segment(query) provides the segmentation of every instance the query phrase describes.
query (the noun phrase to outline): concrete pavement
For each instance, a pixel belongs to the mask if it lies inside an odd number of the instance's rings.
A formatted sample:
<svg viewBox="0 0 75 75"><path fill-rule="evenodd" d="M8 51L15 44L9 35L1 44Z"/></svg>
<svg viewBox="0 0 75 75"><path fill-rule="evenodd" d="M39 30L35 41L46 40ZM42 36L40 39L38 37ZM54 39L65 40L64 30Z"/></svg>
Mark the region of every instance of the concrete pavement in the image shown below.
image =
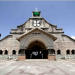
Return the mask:
<svg viewBox="0 0 75 75"><path fill-rule="evenodd" d="M59 60L55 61L41 60L33 60L19 61L12 61L14 60L8 61L4 60L0 60L0 75L75 75L75 60L74 59L72 60Z"/></svg>

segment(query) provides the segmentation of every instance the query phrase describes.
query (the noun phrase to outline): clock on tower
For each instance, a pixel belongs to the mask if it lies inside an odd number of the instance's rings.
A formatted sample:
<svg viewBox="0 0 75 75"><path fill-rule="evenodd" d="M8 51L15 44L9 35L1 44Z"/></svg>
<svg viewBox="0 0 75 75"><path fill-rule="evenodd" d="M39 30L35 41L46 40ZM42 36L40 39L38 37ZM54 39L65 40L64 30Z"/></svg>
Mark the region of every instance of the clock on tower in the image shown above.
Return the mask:
<svg viewBox="0 0 75 75"><path fill-rule="evenodd" d="M39 8L36 8L35 12L34 10L33 13L33 17L34 19L32 23L33 26L40 26L41 23L39 17L40 19L40 14L41 12L37 10Z"/></svg>
<svg viewBox="0 0 75 75"><path fill-rule="evenodd" d="M33 20L33 26L40 26L41 22L40 24L40 20Z"/></svg>

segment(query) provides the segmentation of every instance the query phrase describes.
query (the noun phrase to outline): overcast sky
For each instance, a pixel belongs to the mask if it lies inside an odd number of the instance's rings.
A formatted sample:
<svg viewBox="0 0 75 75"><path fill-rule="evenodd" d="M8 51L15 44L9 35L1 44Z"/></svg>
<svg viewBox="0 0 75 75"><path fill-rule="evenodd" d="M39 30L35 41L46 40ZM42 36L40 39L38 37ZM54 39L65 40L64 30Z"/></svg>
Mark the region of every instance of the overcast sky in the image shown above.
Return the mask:
<svg viewBox="0 0 75 75"><path fill-rule="evenodd" d="M40 12L41 10L41 17L44 17L48 22L53 24L58 26L56 27L59 28L63 28L64 33L65 31L64 35L65 33L66 35L74 37L75 35L75 1L0 1L0 30L1 36L0 40L1 39L6 36L11 34L10 33L10 32L12 28L15 29L17 28L17 25L20 25L27 21L31 16L32 18L32 11L34 11L36 7L37 7Z"/></svg>

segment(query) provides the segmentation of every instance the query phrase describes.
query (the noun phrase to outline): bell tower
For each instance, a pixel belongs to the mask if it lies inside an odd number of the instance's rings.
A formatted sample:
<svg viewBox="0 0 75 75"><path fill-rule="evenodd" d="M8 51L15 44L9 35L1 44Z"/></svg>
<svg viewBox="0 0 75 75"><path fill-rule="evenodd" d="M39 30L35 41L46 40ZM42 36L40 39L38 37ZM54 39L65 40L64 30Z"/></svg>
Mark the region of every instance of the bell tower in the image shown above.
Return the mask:
<svg viewBox="0 0 75 75"><path fill-rule="evenodd" d="M36 6L35 10L36 9L35 11L32 12L32 17L36 17L37 18L41 17L41 11L36 10L38 9Z"/></svg>

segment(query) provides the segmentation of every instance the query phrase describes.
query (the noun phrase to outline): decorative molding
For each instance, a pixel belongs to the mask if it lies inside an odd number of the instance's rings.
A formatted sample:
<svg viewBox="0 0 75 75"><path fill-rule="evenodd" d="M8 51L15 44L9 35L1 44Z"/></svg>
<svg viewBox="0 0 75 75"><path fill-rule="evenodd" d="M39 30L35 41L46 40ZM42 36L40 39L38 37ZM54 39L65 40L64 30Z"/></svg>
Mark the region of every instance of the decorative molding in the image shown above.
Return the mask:
<svg viewBox="0 0 75 75"><path fill-rule="evenodd" d="M64 33L64 31L60 32L50 32L48 33L56 34L60 33Z"/></svg>
<svg viewBox="0 0 75 75"><path fill-rule="evenodd" d="M23 34L25 32L10 32L10 34Z"/></svg>

